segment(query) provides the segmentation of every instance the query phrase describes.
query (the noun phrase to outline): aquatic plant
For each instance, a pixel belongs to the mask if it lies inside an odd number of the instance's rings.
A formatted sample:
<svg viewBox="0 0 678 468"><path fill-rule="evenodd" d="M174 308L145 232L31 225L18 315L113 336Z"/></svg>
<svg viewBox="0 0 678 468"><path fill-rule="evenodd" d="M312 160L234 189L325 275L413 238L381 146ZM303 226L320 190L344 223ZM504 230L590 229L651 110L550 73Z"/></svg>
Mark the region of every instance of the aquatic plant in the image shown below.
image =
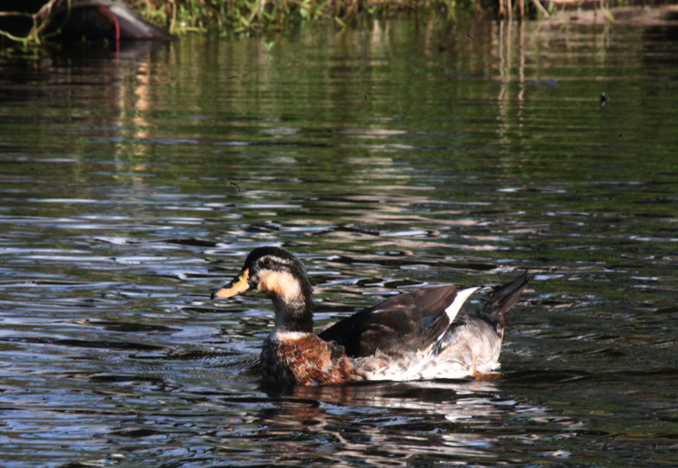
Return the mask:
<svg viewBox="0 0 678 468"><path fill-rule="evenodd" d="M288 26L305 22L331 21L344 28L347 23L357 20L364 16L381 16L401 12L433 12L453 18L457 9L480 10L488 10L495 3L491 0L410 0L169 0L127 0L129 4L143 15L148 21L164 25L173 33L180 33L192 31L218 30L223 33L237 33L254 30L283 29Z"/></svg>
<svg viewBox="0 0 678 468"><path fill-rule="evenodd" d="M313 22L333 22L343 28L348 24L359 24L366 19L383 17L404 12L408 13L438 15L452 21L462 13L479 14L496 12L501 19L509 19L514 12L522 19L527 6L525 0L41 0L30 1L31 9L27 6L21 11L0 11L0 35L17 42L38 44L51 36L61 33L59 24L49 23L57 15L67 19L76 8L100 8L112 16L111 10L127 4L148 22L166 29L175 34L194 32L217 31L223 35L257 31L282 30L299 24ZM2 29L2 21L8 19L29 23L22 33ZM548 18L548 13L538 0L528 0L533 10Z"/></svg>

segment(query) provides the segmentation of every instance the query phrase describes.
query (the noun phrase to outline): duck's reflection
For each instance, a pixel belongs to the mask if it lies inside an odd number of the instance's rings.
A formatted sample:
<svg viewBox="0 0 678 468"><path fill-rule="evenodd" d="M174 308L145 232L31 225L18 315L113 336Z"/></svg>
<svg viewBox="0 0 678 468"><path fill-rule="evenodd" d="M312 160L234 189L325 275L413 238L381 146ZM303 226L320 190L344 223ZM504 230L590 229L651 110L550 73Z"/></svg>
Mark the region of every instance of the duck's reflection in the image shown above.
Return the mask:
<svg viewBox="0 0 678 468"><path fill-rule="evenodd" d="M261 423L281 446L276 448L293 458L303 453L328 451L328 456L335 461L363 460L369 463L401 465L431 457L448 460L472 457L495 457L492 448L496 446L497 435L482 430L486 427L496 427L512 405L494 382L468 381L423 381L399 383L384 382L347 386L295 387L286 393L270 396L278 402L277 407L260 411ZM297 444L287 443L291 434L296 434Z"/></svg>

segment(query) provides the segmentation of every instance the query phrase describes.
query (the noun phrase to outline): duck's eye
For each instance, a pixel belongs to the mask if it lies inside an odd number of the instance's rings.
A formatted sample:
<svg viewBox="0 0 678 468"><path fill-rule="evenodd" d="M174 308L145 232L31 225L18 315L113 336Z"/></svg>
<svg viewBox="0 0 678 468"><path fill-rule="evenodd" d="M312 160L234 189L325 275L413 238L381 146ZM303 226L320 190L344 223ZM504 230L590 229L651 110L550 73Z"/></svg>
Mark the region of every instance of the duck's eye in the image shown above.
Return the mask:
<svg viewBox="0 0 678 468"><path fill-rule="evenodd" d="M264 266L266 267L270 267L272 266L272 262L270 258L265 258L263 261Z"/></svg>

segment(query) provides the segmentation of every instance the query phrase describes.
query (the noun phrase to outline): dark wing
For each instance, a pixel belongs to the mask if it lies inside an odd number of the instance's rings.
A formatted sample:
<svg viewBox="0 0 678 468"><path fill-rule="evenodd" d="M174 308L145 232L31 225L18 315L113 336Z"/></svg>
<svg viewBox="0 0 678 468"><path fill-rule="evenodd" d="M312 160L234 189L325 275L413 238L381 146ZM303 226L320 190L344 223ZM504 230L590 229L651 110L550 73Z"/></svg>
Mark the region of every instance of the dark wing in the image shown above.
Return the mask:
<svg viewBox="0 0 678 468"><path fill-rule="evenodd" d="M451 324L445 310L454 300L458 291L453 285L432 288L421 289L414 292L401 294L393 297L369 309L364 310L340 321L318 335L325 341L333 341L343 346L348 357L361 357L373 355L377 350L386 353L425 349L434 342Z"/></svg>

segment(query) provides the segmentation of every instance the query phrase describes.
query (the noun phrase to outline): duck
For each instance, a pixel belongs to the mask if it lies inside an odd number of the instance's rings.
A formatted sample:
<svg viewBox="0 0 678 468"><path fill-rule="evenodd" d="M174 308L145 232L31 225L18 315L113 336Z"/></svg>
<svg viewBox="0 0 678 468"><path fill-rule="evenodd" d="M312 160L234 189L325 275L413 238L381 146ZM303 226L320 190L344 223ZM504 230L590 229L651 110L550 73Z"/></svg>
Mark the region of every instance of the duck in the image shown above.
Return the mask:
<svg viewBox="0 0 678 468"><path fill-rule="evenodd" d="M510 283L495 288L479 301L468 300L480 287L460 289L452 285L428 287L396 295L339 321L318 334L314 332L313 309L313 289L302 262L288 250L275 246L257 247L249 253L238 275L228 284L210 295L213 300L233 297L246 292L262 293L272 300L275 317L274 327L264 341L260 358L263 388L286 388L294 386L341 385L364 381L381 380L405 381L416 380L475 378L491 373L498 368L506 314L514 305L530 280L527 271Z"/></svg>

